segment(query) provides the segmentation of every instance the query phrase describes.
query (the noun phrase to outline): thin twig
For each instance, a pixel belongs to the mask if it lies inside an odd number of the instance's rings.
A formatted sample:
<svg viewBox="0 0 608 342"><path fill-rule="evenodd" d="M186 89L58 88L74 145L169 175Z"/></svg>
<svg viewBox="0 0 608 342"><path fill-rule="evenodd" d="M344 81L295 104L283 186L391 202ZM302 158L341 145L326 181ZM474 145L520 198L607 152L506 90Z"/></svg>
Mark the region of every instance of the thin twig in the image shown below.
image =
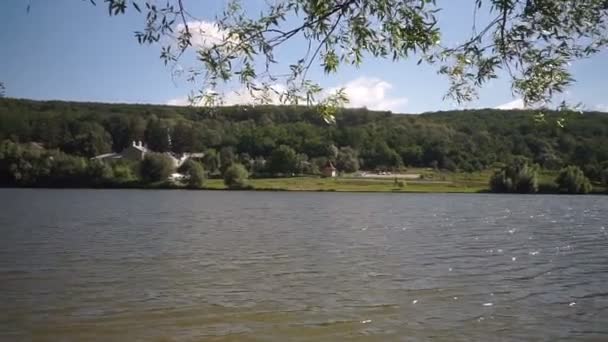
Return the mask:
<svg viewBox="0 0 608 342"><path fill-rule="evenodd" d="M343 10L338 16L335 23L325 36L323 40L320 42L307 65L304 69L303 75L302 78L302 85L306 79L306 76L309 69L319 53L322 46L325 45L330 36L331 36L337 27L341 20L344 14Z"/></svg>

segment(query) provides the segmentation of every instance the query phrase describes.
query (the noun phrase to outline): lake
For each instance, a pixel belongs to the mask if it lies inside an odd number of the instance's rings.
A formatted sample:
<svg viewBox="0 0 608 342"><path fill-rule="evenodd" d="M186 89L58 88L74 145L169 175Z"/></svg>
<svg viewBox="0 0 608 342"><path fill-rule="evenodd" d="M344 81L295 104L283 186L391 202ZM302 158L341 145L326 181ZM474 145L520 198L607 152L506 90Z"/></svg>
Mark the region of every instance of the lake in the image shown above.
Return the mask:
<svg viewBox="0 0 608 342"><path fill-rule="evenodd" d="M111 190L60 190L0 189L0 340L99 341L429 341L608 340L608 196L561 196L398 194Z"/></svg>

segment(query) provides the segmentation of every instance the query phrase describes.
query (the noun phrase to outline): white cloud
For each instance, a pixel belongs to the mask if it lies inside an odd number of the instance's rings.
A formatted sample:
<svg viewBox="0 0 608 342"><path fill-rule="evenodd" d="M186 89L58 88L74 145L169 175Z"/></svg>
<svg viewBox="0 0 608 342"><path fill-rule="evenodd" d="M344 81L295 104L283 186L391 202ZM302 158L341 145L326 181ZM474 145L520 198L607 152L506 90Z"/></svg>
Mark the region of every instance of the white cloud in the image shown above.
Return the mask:
<svg viewBox="0 0 608 342"><path fill-rule="evenodd" d="M495 107L495 109L503 110L518 109L524 109L525 107L524 101L521 99L517 99L512 101Z"/></svg>
<svg viewBox="0 0 608 342"><path fill-rule="evenodd" d="M597 104L599 105L594 106L594 110L604 112L608 112L608 105L604 104Z"/></svg>
<svg viewBox="0 0 608 342"><path fill-rule="evenodd" d="M333 93L344 87L344 91L350 101L345 107L357 108L364 107L374 110L381 110L402 111L404 106L408 103L408 99L404 97L391 97L388 93L393 88L393 84L377 78L359 77L343 85L329 89L327 93Z"/></svg>
<svg viewBox="0 0 608 342"><path fill-rule="evenodd" d="M189 32L192 35L191 42L194 47L205 48L209 48L226 40L228 36L228 31L221 29L215 22L199 21L191 21L187 23ZM185 29L185 24L178 24L176 31L182 33ZM231 40L236 41L232 37Z"/></svg>
<svg viewBox="0 0 608 342"><path fill-rule="evenodd" d="M188 98L189 97L181 97L179 98L171 99L165 103L168 105L173 106L186 106L190 105Z"/></svg>
<svg viewBox="0 0 608 342"><path fill-rule="evenodd" d="M349 100L345 107L354 108L359 108L364 107L374 110L388 110L396 112L403 111L403 107L408 103L408 99L404 97L392 97L388 94L393 87L392 84L377 78L360 77L337 87L326 89L325 94L334 94L338 89L343 88L345 93ZM256 103L253 95L244 88L235 91L231 91L223 95L223 105L244 105ZM271 87L274 91L270 91L268 94L270 104L280 104L280 96L287 88L281 84L276 84ZM190 105L187 97L179 97L181 98L172 99L167 102L168 105L183 106Z"/></svg>

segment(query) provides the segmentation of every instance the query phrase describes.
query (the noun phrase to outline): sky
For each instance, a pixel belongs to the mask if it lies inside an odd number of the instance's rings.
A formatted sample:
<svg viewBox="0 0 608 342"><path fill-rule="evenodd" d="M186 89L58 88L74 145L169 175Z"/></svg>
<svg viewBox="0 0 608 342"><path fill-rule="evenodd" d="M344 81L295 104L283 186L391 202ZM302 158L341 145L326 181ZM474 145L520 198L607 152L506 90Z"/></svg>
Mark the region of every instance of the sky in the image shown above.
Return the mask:
<svg viewBox="0 0 608 342"><path fill-rule="evenodd" d="M125 103L184 104L193 87L185 78L173 77L171 70L159 59L160 45L139 45L132 32L143 28L143 16L134 11L122 16L110 17L103 1L97 0L97 7L84 0L2 0L0 4L0 81L5 83L7 97L43 100L59 100ZM335 75L325 76L320 68L313 69L308 75L327 89L344 88L350 100L349 106L392 111L398 113L413 113L460 108L455 103L442 99L448 87L446 79L436 73L434 68L416 63L417 59L395 62L379 59L368 59L358 68L344 67ZM608 111L608 51L572 64L571 69L577 82L563 94L556 97L556 101L566 100L571 103L582 103L587 109ZM442 41L456 43L470 35L473 13L473 0L437 0L439 6L443 8L440 19L443 34ZM503 77L488 84L480 92L480 98L463 107L467 108L519 108L524 102L512 95L509 80ZM225 5L226 0L184 0L185 7L205 24L209 24ZM304 52L303 45L296 41L281 51L276 59L286 65L300 58ZM226 100L228 104L249 102L249 98L241 93L227 93ZM264 5L265 0L246 0L246 10L257 14Z"/></svg>

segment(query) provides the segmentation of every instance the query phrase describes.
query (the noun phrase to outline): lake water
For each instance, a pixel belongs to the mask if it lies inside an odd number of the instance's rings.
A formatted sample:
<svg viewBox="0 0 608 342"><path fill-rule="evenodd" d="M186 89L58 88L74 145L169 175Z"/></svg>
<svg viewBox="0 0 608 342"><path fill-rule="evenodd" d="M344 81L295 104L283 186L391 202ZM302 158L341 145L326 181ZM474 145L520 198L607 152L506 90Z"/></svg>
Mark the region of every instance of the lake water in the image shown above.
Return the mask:
<svg viewBox="0 0 608 342"><path fill-rule="evenodd" d="M4 189L0 193L0 340L101 341L426 341L608 340L608 196L552 196L377 194L103 190L33 190Z"/></svg>

